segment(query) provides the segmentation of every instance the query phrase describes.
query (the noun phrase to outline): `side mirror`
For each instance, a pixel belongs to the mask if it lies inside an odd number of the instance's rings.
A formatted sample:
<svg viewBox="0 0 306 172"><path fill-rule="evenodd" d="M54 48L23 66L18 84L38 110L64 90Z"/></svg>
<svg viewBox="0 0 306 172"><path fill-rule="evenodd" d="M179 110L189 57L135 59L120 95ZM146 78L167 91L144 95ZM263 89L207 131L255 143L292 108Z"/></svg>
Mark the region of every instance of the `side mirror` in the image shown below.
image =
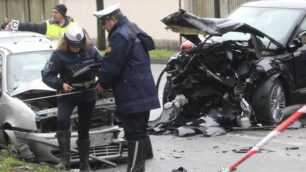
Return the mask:
<svg viewBox="0 0 306 172"><path fill-rule="evenodd" d="M297 37L299 38L295 38L292 42L293 43L289 44L289 50L292 52L296 51L297 49L303 46L303 44L301 40L301 37Z"/></svg>
<svg viewBox="0 0 306 172"><path fill-rule="evenodd" d="M306 44L306 31L303 31L303 32L299 34L299 38L300 38L302 44Z"/></svg>
<svg viewBox="0 0 306 172"><path fill-rule="evenodd" d="M294 39L290 45L289 43L289 48L291 52L293 52L297 50L297 49L301 47L305 44L306 44L306 31L304 31L300 33L297 38Z"/></svg>

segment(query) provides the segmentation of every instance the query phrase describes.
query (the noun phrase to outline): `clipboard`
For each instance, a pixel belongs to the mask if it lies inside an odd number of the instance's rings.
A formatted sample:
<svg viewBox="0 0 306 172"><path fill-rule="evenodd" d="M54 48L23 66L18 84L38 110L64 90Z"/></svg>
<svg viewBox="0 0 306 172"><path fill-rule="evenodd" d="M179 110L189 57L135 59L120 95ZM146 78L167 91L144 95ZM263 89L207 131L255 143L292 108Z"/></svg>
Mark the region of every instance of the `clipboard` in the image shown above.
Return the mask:
<svg viewBox="0 0 306 172"><path fill-rule="evenodd" d="M93 63L95 64L91 64L77 71L73 74L73 78L76 78L81 77L85 75L93 75L93 74L98 72L101 66L101 63Z"/></svg>

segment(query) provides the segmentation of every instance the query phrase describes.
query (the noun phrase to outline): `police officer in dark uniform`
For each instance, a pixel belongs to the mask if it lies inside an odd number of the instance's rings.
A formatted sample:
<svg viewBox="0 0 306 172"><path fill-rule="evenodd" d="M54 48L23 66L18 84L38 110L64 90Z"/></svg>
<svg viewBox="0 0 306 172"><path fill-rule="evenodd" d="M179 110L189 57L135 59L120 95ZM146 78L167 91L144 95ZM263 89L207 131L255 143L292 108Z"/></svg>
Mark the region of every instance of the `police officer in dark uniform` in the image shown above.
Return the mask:
<svg viewBox="0 0 306 172"><path fill-rule="evenodd" d="M148 52L148 45L152 44L152 39L142 40L139 37L140 34L146 38L150 38L147 34L140 29L136 24L130 22L127 17L123 16L119 8L119 4L118 4L94 13L94 15L100 19L103 28L109 33L108 37L109 45L106 50L106 57L103 58L102 62L102 66L100 70L99 81L96 87L98 92L103 92L104 89L112 88L115 99L117 111L117 115L124 129L125 137L128 142L128 172L143 172L145 169L145 160L148 153L146 148L150 141L147 132L148 121L151 108L152 109L159 108L160 106L154 81L150 66L150 60Z"/></svg>
<svg viewBox="0 0 306 172"><path fill-rule="evenodd" d="M91 119L95 106L95 102L97 98L97 93L95 89L95 76L89 72L79 77L73 77L75 72L87 66L101 61L102 58L100 54L92 45L89 41L88 37L84 34L84 30L78 25L74 25L69 27L60 41L57 50L53 52L52 56L42 71L43 82L55 89L61 94L69 93L69 94L58 97L58 108L57 131L58 142L61 153L61 163L55 167L67 170L70 168L70 140L71 132L69 131L70 125L70 117L75 107L77 107L78 113L78 138L77 143L79 152L80 162L79 167L81 171L90 171L90 167L88 162L90 141L89 138L89 132Z"/></svg>

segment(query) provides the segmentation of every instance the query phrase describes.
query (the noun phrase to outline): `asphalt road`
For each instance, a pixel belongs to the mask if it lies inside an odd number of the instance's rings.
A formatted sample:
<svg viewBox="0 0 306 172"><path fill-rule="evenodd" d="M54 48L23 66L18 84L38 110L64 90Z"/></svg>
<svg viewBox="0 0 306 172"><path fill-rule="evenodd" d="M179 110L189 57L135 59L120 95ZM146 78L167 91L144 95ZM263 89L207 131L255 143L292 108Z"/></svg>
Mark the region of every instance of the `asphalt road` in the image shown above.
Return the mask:
<svg viewBox="0 0 306 172"><path fill-rule="evenodd" d="M257 131L236 131L228 133L225 135L213 137L205 137L200 135L185 137L180 137L171 135L151 136L154 152L154 158L150 160L146 161L146 172L169 172L180 167L184 167L189 172L218 172L218 170L221 166L228 167L241 158L245 154L235 152L235 150L242 151L255 145L271 131L255 130ZM276 138L272 140L258 153L248 159L239 166L236 172L306 172L306 128L302 128L295 130L286 130ZM115 168L100 168L95 170L99 172L126 172L126 163L121 163ZM165 65L152 64L152 69L156 78ZM150 119L153 120L157 117L161 109L153 111ZM164 85L164 78L161 85ZM160 88L160 94L163 88Z"/></svg>
<svg viewBox="0 0 306 172"><path fill-rule="evenodd" d="M204 137L199 135L181 138L176 136L151 136L154 149L154 159L146 161L146 172L169 172L180 167L184 167L189 172L218 172L218 170L221 166L228 167L241 158L245 153L237 153L232 150L239 150L253 146L261 140L269 131L244 131L242 132L232 132L222 136L212 137ZM306 128L286 131L283 134L274 139L265 146L261 152L254 155L241 164L236 171L239 172L305 172L306 168ZM125 172L126 168L126 164L120 164L115 168L101 169L96 171L107 172Z"/></svg>

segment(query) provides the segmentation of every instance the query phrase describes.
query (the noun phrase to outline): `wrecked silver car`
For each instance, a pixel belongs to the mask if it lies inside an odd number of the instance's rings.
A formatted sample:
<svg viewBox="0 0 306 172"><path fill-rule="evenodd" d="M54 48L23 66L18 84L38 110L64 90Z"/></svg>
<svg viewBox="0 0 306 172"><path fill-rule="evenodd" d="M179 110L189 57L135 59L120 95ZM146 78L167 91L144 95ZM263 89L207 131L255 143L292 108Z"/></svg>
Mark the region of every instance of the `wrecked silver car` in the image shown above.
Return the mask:
<svg viewBox="0 0 306 172"><path fill-rule="evenodd" d="M56 136L57 106L56 97L61 95L54 90L44 84L41 79L41 72L55 47L53 43L42 35L28 32L0 32L0 39L6 40L0 43L0 69L1 75L0 114L0 144L7 146L14 153L26 159L30 159L54 163L58 163L60 153L58 147ZM97 101L90 132L91 145L90 146L91 160L98 160L113 166L116 165L108 160L121 158L126 156L126 142L123 138L122 129L113 124L114 120L115 107L114 100L110 92L102 97ZM76 143L77 135L76 131L78 122L77 114L75 111L71 118L71 152L71 162L78 162L79 160Z"/></svg>
<svg viewBox="0 0 306 172"><path fill-rule="evenodd" d="M306 11L306 2L291 3L287 1L258 1L244 4L236 10L227 18L220 19L208 18L201 18L183 10L171 14L162 19L167 28L179 33L194 44L188 49L184 49L170 59L164 71L160 76L167 73L167 79L163 94L164 112L170 107L177 107L170 113L162 113L168 117L161 117L159 122L168 123L178 126L182 120L188 121L205 116L209 116L216 120L220 125L228 127L236 126L248 128L257 124L269 125L281 122L284 118L283 109L288 105L300 101L299 97L306 96L302 94L306 87L306 80L305 67L306 63L305 41L306 21L305 17Z"/></svg>

